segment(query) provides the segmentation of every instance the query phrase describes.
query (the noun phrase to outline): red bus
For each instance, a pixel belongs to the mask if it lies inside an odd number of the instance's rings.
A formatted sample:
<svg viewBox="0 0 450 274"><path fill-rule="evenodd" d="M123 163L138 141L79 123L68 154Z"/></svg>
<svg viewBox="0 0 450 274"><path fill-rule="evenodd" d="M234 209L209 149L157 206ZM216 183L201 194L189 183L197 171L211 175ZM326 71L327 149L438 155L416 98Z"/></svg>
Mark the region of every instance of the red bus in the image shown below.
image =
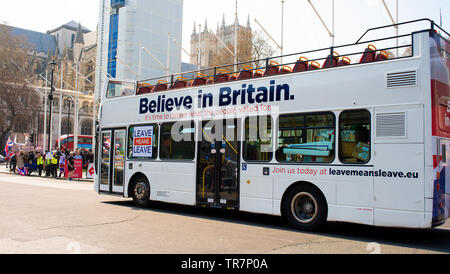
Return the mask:
<svg viewBox="0 0 450 274"><path fill-rule="evenodd" d="M74 135L65 135L61 137L59 141L58 139L55 143L55 147L63 147L72 150L74 149ZM93 137L94 136L84 135L78 135L78 148L83 149L89 150L92 149Z"/></svg>

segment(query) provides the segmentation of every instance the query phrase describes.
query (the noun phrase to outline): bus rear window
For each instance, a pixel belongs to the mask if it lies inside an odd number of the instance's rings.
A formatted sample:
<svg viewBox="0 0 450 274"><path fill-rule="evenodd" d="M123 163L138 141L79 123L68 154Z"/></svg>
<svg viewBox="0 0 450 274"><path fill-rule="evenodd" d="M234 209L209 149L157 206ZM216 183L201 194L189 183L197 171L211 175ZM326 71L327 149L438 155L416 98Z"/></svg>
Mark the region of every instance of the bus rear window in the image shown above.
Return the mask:
<svg viewBox="0 0 450 274"><path fill-rule="evenodd" d="M450 132L450 98L448 97L441 97L440 99L439 97L438 116L438 121L440 130L444 132Z"/></svg>
<svg viewBox="0 0 450 274"><path fill-rule="evenodd" d="M111 98L123 96L133 95L135 91L135 87L134 83L121 82L115 81L110 81L108 87L107 94L107 98Z"/></svg>

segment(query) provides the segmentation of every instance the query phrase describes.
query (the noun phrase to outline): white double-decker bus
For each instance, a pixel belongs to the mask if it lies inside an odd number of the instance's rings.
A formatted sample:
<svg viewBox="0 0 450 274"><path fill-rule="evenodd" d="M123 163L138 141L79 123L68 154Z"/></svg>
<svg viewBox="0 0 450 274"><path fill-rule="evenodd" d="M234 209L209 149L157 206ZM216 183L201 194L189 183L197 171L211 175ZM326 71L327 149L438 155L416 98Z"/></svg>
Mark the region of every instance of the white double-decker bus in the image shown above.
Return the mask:
<svg viewBox="0 0 450 274"><path fill-rule="evenodd" d="M195 206L235 209L248 212L284 216L295 228L316 230L326 223L338 221L390 227L431 228L444 224L449 215L450 187L447 162L450 147L450 69L448 33L426 18L399 24L406 27L426 22L427 26L402 35L362 41L353 44L283 56L294 62L279 65L277 57L136 82L109 80L103 93L96 135L97 172L94 188L99 194L118 195L133 199L137 206L144 207L155 201ZM364 36L377 31L384 32L390 25L369 30Z"/></svg>

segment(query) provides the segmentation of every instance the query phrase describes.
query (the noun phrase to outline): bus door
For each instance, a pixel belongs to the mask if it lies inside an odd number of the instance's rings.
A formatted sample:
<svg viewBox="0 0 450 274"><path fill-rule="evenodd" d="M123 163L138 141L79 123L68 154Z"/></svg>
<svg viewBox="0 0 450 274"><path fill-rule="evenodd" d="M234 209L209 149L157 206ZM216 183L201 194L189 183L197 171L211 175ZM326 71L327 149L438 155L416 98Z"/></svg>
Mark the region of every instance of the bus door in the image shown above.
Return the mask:
<svg viewBox="0 0 450 274"><path fill-rule="evenodd" d="M126 133L126 129L117 129L115 130L106 130L101 132L101 147L98 149L101 156L100 171L99 175L100 177L100 192L104 192L112 194L124 194L124 178Z"/></svg>
<svg viewBox="0 0 450 274"><path fill-rule="evenodd" d="M239 208L239 189L240 143L238 139L240 132L240 124L238 119L228 119L230 120L208 121L203 121L199 127L199 131L197 166L197 204L214 207L235 208Z"/></svg>

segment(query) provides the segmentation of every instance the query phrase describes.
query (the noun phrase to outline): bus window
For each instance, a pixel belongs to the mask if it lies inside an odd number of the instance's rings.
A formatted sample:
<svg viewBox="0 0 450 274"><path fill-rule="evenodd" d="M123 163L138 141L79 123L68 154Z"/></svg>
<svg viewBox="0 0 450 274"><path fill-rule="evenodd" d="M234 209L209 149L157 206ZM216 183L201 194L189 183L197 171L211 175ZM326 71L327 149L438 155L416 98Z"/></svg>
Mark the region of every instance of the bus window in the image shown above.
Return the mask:
<svg viewBox="0 0 450 274"><path fill-rule="evenodd" d="M371 133L370 112L366 110L353 110L351 111L345 111L341 113L339 121L339 134L340 138L339 149L339 158L341 162L347 164L364 163L368 163L370 159L370 145Z"/></svg>
<svg viewBox="0 0 450 274"><path fill-rule="evenodd" d="M278 143L276 154L277 161L282 162L298 162L296 163L320 162L329 163L333 161L335 156L335 117L333 113L323 113L319 114L299 114L281 115L279 118Z"/></svg>
<svg viewBox="0 0 450 274"><path fill-rule="evenodd" d="M159 129L157 124L150 124L152 125L135 126L129 127L128 142L128 159L156 159L158 151L158 133Z"/></svg>
<svg viewBox="0 0 450 274"><path fill-rule="evenodd" d="M108 87L107 94L107 98L111 98L115 97L126 96L134 94L135 90L135 88L134 83L121 82L115 81L110 81Z"/></svg>
<svg viewBox="0 0 450 274"><path fill-rule="evenodd" d="M256 116L246 118L245 123L245 140L243 148L243 156L244 160L249 161L254 161L269 162L273 159L272 130L272 120L271 116Z"/></svg>
<svg viewBox="0 0 450 274"><path fill-rule="evenodd" d="M195 157L195 140L194 138L195 128L193 120L188 122L170 123L166 123L161 125L161 131L160 136L161 140L160 149L160 158L163 160L193 160ZM175 133L172 135L173 131Z"/></svg>

